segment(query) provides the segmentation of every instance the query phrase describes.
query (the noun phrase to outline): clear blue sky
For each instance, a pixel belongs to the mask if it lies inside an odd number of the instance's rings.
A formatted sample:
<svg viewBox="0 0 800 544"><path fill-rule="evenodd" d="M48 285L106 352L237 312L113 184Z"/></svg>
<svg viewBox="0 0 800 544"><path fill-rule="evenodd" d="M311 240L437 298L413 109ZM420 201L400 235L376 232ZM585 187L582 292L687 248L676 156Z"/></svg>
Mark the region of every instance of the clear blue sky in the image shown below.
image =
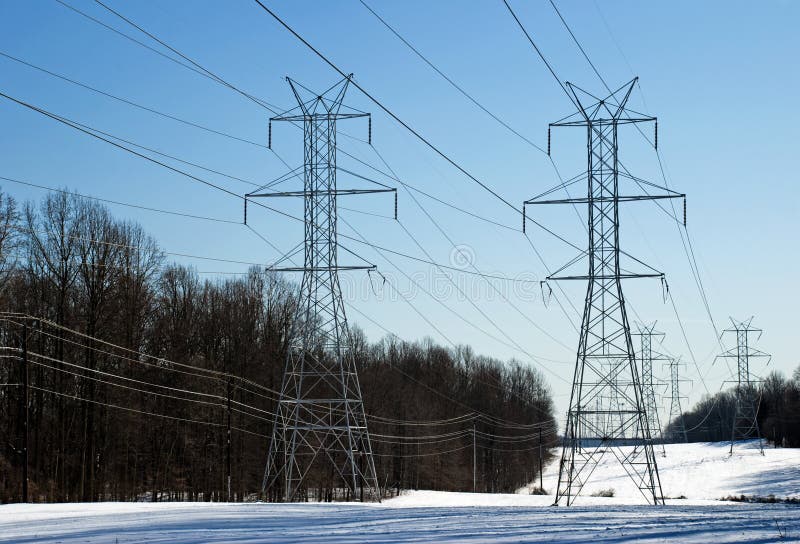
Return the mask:
<svg viewBox="0 0 800 544"><path fill-rule="evenodd" d="M638 74L642 90L632 95L632 107L659 116L659 142L671 187L688 194L689 230L717 325L724 328L730 315L744 319L752 315L765 331L759 347L775 355L771 367L789 373L800 361L791 346L796 335L798 190L796 174L798 70L800 4L793 2L561 2L557 4L603 76L613 87ZM388 32L357 0L335 2L267 2L275 11L394 111L475 175L516 205L558 182L546 156L512 135L462 97ZM256 142L266 143L268 112L242 97L83 18L53 0L0 3L0 51L150 107ZM370 5L443 70L491 110L533 141L545 146L547 124L571 112L569 103L499 1L385 2L370 0ZM3 100L0 105L0 175L132 203L239 221L241 202L138 159ZM327 88L338 76L251 1L211 2L125 2L110 0L110 5L178 49L246 91L282 107L295 105L284 77L288 75L313 88ZM232 175L262 183L282 175L286 168L267 150L207 133L131 108L0 57L1 91L113 134ZM730 375L724 363L710 364L719 348L694 282L675 223L651 203L627 204L621 220L624 248L666 273L691 346L709 391L715 392ZM537 285L522 292L504 284L519 313L472 276L458 277L465 289L475 290L478 307L546 368L561 413L565 408L578 336L554 302L544 306ZM353 89L346 103L373 113L373 143L401 178L446 201L515 228L521 218L432 153ZM278 254L242 226L211 223L112 206L115 215L139 220L168 251L267 263ZM521 234L480 222L419 196L456 244L465 245L482 272L539 280L547 274ZM561 78L600 93L603 88L546 1L511 3ZM442 337L375 278L374 292L365 274L348 274L347 291L353 305L404 338ZM666 333L664 349L689 361L687 393L693 402L705 391L671 308L654 279L626 283L627 296L636 313ZM532 365L531 359L466 325L426 295L416 291L411 302L454 342L471 344L479 352ZM452 247L402 190L399 218L438 262L452 263ZM341 216L373 242L424 257L397 223L347 210ZM621 158L638 176L662 183L655 155L635 129L621 134ZM553 158L567 178L585 170L583 133L554 133ZM279 247L289 249L302 238L297 225L281 216L253 211L252 224ZM531 210L542 223L580 246L586 244L585 232L571 208ZM551 270L573 257L575 252L531 224L529 234ZM301 134L288 126L274 126L274 149L295 167L302 156ZM160 47L89 0L68 0L71 5L155 47ZM396 264L431 289L453 290L428 266L392 256ZM474 307L452 292L445 300L456 312L499 338L501 334ZM388 216L393 208L389 196L355 197L341 206ZM349 242L405 292L409 281L372 250ZM341 135L341 147L375 166L383 167L368 146ZM203 272L242 272L247 266L179 258ZM45 192L3 182L1 188L21 200L41 198ZM249 186L188 167L194 173L242 194ZM351 310L349 317L376 340L383 332ZM349 136L366 137L366 123L356 120L340 126ZM570 302L581 308L584 285L567 287ZM370 171L341 156L340 164L364 174ZM281 209L297 215L301 202L285 202ZM340 176L339 186L361 186L359 181ZM529 318L558 341L535 329Z"/></svg>

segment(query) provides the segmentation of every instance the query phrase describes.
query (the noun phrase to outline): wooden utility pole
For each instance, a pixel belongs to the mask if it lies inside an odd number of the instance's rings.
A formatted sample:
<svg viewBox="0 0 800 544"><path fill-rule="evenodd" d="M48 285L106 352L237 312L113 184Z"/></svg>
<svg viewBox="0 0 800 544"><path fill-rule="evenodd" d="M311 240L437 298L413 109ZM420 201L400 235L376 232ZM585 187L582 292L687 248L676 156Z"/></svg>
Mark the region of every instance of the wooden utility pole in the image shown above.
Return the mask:
<svg viewBox="0 0 800 544"><path fill-rule="evenodd" d="M232 394L231 387L231 380L229 376L227 383L227 435L226 452L227 460L226 458L227 478L227 501L231 502L232 498L231 475L231 468L232 464L231 459L231 398Z"/></svg>
<svg viewBox="0 0 800 544"><path fill-rule="evenodd" d="M476 491L476 429L474 419L473 422L472 428L473 440L473 493L477 492Z"/></svg>
<svg viewBox="0 0 800 544"><path fill-rule="evenodd" d="M23 325L23 330L21 343L22 363L23 393L23 406L24 410L23 423L23 449L22 447L23 461L22 490L24 503L29 502L29 491L28 487L29 479L29 457L28 453L29 435L29 379L27 349L27 344L28 330L26 321Z"/></svg>
<svg viewBox="0 0 800 544"><path fill-rule="evenodd" d="M539 429L539 467L540 485L540 489L543 490L543 458L542 431L543 430Z"/></svg>

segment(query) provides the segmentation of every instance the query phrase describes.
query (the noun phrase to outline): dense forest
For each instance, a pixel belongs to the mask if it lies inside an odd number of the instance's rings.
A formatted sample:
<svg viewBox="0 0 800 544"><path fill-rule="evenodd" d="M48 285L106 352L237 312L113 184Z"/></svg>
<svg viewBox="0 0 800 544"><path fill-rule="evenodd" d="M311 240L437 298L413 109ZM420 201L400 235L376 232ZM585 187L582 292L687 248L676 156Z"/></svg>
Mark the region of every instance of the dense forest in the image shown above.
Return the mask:
<svg viewBox="0 0 800 544"><path fill-rule="evenodd" d="M39 202L19 203L0 193L0 471L0 503L21 500L24 438L27 434L30 501L167 500L249 500L258 498L295 305L295 286L280 276L254 268L239 276L203 278L192 268L168 262L155 239L136 223L116 219L97 201L63 192L52 193ZM533 480L539 468L539 455L556 441L551 395L543 377L530 367L476 355L469 348L447 349L429 340L407 342L391 336L372 343L353 325L353 351L360 374L380 485L387 493L409 488L472 490L474 469L477 491L509 492Z"/></svg>
<svg viewBox="0 0 800 544"><path fill-rule="evenodd" d="M762 381L754 385L750 395L757 407L757 419L762 437L775 447L800 447L800 366L789 380L779 372L773 371ZM686 430L686 437L689 442L718 441L730 440L736 409L736 401L735 388L711 396L707 396L689 411L683 414L683 420ZM665 437L680 428L678 421L672 420L665 429Z"/></svg>

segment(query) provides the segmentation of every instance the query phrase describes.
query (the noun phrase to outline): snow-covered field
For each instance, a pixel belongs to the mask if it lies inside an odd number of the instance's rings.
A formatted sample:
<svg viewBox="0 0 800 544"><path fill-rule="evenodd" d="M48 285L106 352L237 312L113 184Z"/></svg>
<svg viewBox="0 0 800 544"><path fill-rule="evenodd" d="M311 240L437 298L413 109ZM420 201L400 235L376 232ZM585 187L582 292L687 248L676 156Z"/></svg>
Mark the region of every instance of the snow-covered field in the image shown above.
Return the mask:
<svg viewBox="0 0 800 544"><path fill-rule="evenodd" d="M800 542L800 507L784 504L743 504L714 500L731 494L800 496L800 450L767 450L762 458L754 448L741 449L728 458L725 444L669 445L666 458L658 457L665 495L675 497L683 495L688 499L670 499L666 508L633 504L635 495L614 465L598 467L595 480L586 490L614 488L615 498L586 497L572 507L551 507L552 496L470 494L423 491L411 492L378 505L340 504L295 504L121 503L0 506L0 542L57 542L67 544L90 543L203 543L308 542L312 543L375 542L626 542ZM550 492L555 484L554 467L545 473L545 488Z"/></svg>
<svg viewBox="0 0 800 544"><path fill-rule="evenodd" d="M616 542L631 541L654 542L779 542L783 531L786 543L800 540L799 509L783 505L743 505L739 504L673 505L656 509L639 506L604 506L560 508L524 506L434 507L398 507L389 502L381 506L363 506L352 504L267 505L263 504L193 504L181 503L137 504L47 505L35 507L6 506L0 510L0 540L17 543L56 542L68 544L89 543L207 543L306 542L310 543L467 542Z"/></svg>
<svg viewBox="0 0 800 544"><path fill-rule="evenodd" d="M749 441L735 446L732 457L729 452L730 443L666 444L666 458L657 450L657 462L664 496L670 498L704 499L717 500L730 495L753 495L765 497L772 494L779 498L800 497L800 449L775 449L765 448L763 457L759 452L757 441ZM614 489L617 501L639 503L642 498L632 481L624 472L622 466L609 454L602 460L592 478L585 486L582 495L588 496L600 490ZM557 485L558 463L554 461L544 472L544 489L552 493ZM578 498L578 504L586 503L586 499Z"/></svg>

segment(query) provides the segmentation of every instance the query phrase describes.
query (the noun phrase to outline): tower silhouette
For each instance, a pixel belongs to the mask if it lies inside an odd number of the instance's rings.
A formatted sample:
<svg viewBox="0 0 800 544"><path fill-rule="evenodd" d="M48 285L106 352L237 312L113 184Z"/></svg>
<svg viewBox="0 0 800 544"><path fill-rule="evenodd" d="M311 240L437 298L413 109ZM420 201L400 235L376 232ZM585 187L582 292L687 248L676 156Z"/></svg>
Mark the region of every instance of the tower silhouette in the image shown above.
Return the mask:
<svg viewBox="0 0 800 544"><path fill-rule="evenodd" d="M374 269L374 266L340 265L338 261L337 225L337 200L339 196L394 191L394 189L341 189L337 187L336 141L338 121L370 116L342 105L352 74L318 96L312 92L307 100L302 98L305 87L287 78L298 105L285 113L270 119L270 147L273 120L302 125L304 140L303 190L299 191L265 191L261 188L245 197L301 197L304 202L304 263L302 267L272 268L276 270L303 273L274 423L261 493L268 499L289 501L306 498L309 491L309 481L313 479L318 495L323 486L329 495L323 499L381 500L357 371L351 348L351 341L338 273L343 270Z"/></svg>
<svg viewBox="0 0 800 544"><path fill-rule="evenodd" d="M620 249L619 202L667 198L681 198L686 196L662 187L663 194L620 194L620 180L632 181L643 187L642 181L620 166L618 155L618 128L623 125L656 122L655 118L625 108L635 84L635 79L604 98L599 98L566 81L566 87L577 112L554 123L549 127L581 127L587 133L587 168L585 176L575 178L523 203L527 205L554 204L586 204L588 209L588 249L549 276L548 280L583 280L588 282L569 407L566 422L555 505L565 499L567 506L574 502L602 457L611 453L621 464L649 503L664 504L640 376L638 370L621 280L648 277L663 278L663 274L651 268L646 272L634 272L622 260L626 258L636 265L645 265ZM559 199L548 198L554 191L583 180L587 182L586 197ZM588 273L569 273L568 269L583 259L588 256ZM550 146L550 133L548 129L548 153Z"/></svg>

